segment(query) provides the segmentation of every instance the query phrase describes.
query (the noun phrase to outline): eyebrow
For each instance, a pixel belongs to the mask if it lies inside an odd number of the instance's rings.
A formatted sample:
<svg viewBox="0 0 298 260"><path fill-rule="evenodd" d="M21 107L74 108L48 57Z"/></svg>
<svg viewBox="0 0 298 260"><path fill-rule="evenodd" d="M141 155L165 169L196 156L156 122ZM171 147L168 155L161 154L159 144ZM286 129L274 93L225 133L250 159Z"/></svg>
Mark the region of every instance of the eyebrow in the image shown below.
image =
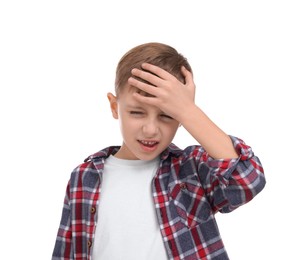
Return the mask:
<svg viewBox="0 0 298 260"><path fill-rule="evenodd" d="M141 110L145 110L145 108L138 105L127 105L127 109L132 109ZM161 110L160 111L161 113L166 115L170 117L169 115L165 113Z"/></svg>
<svg viewBox="0 0 298 260"><path fill-rule="evenodd" d="M127 105L127 108L132 109L137 109L144 110L144 108L140 106L136 105Z"/></svg>

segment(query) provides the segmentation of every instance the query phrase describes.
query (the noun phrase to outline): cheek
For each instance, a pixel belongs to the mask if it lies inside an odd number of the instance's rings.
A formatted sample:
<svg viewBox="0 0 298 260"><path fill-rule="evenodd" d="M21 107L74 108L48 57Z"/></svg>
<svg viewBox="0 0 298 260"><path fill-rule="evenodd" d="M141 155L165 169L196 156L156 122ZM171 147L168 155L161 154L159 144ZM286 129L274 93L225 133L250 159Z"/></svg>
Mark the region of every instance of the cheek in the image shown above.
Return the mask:
<svg viewBox="0 0 298 260"><path fill-rule="evenodd" d="M163 134L166 135L171 139L175 136L176 132L177 132L178 126L174 125L172 125L165 127L163 130Z"/></svg>
<svg viewBox="0 0 298 260"><path fill-rule="evenodd" d="M126 118L120 117L119 120L120 126L123 133L130 133L135 131L139 129L139 125L137 121L135 120L129 119L131 118Z"/></svg>

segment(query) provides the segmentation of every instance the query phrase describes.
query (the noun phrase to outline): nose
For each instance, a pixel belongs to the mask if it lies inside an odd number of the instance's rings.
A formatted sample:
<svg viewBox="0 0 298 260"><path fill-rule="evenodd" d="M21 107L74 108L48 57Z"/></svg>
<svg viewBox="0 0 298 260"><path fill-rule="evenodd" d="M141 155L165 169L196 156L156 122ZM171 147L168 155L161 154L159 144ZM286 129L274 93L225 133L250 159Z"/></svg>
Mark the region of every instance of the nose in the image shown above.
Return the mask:
<svg viewBox="0 0 298 260"><path fill-rule="evenodd" d="M142 129L145 137L150 138L154 137L158 134L159 130L159 126L157 121L153 119L150 119L145 121Z"/></svg>

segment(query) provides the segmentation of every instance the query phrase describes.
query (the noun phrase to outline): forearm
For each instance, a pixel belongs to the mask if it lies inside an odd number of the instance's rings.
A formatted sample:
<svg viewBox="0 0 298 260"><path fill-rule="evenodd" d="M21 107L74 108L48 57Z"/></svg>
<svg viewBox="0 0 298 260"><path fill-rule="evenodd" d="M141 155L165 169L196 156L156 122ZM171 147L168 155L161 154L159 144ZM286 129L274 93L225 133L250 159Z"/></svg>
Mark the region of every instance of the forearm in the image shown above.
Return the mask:
<svg viewBox="0 0 298 260"><path fill-rule="evenodd" d="M211 157L218 159L237 158L238 155L234 148L230 137L215 124L209 118L199 107L193 105L187 109L186 113L181 117L179 121L188 132L201 144Z"/></svg>

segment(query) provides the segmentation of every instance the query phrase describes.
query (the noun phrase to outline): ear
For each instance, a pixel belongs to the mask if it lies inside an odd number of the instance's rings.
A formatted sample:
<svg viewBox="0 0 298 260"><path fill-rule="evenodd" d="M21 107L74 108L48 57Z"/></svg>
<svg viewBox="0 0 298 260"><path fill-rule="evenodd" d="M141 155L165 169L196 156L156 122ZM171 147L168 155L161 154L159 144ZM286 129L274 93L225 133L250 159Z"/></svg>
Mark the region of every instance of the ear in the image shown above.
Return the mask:
<svg viewBox="0 0 298 260"><path fill-rule="evenodd" d="M112 114L115 119L118 119L118 106L117 97L112 94L113 93L108 93L107 96L110 103L110 106Z"/></svg>

